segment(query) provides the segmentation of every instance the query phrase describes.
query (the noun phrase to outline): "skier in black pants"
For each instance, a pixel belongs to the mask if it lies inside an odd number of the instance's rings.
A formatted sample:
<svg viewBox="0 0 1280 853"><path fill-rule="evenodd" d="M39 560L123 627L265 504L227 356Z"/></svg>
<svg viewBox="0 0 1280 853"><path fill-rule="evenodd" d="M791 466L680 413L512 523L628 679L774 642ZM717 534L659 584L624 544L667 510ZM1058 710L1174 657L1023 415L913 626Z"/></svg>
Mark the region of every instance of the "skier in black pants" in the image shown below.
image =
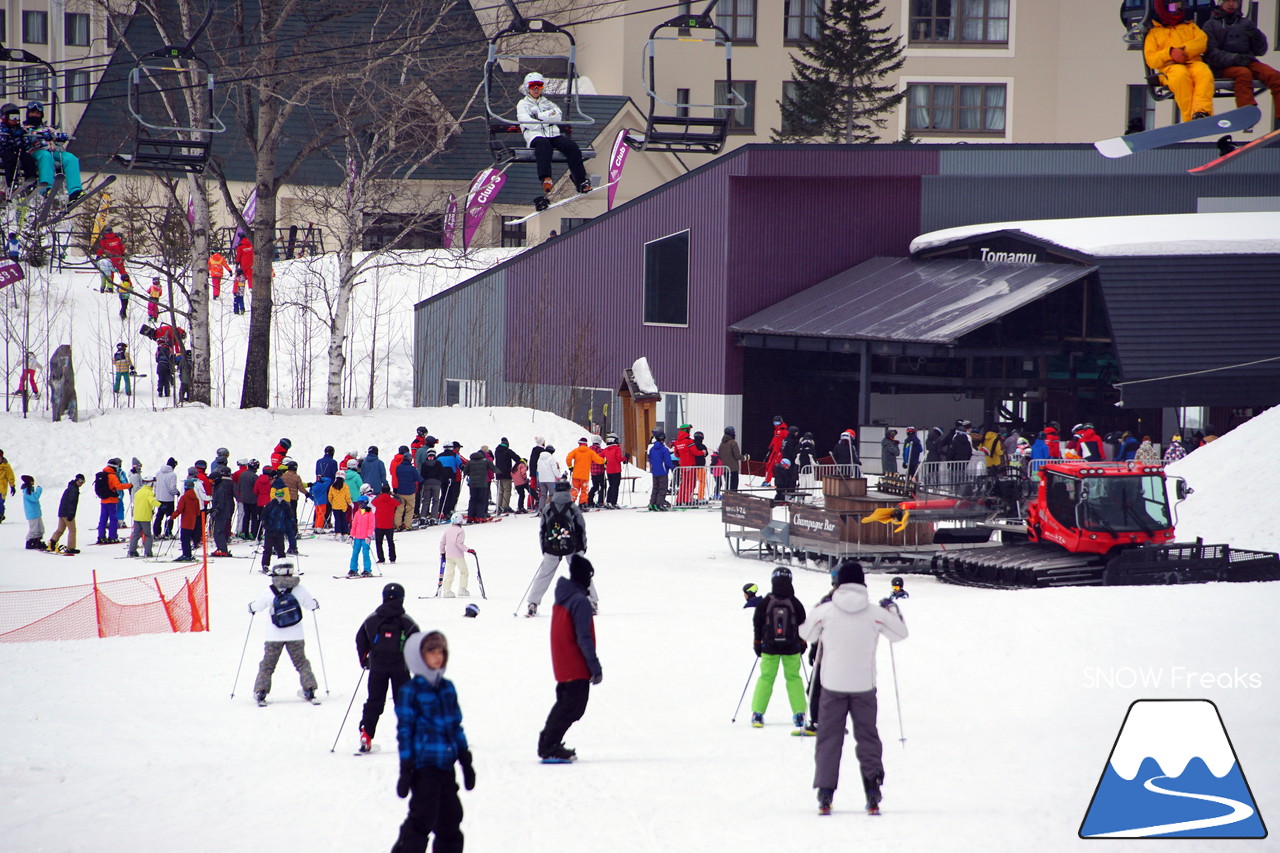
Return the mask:
<svg viewBox="0 0 1280 853"><path fill-rule="evenodd" d="M288 504L287 497L288 491L282 479L276 478L272 485L273 497L261 511L262 547L262 571L268 573L272 553L282 559L286 556L285 551L286 534L292 525L296 531L296 522Z"/></svg>
<svg viewBox="0 0 1280 853"><path fill-rule="evenodd" d="M361 666L368 670L368 698L364 705L360 725L360 752L370 752L378 721L385 707L388 684L392 687L392 700L409 679L409 672L404 659L403 648L406 639L420 630L416 622L404 612L405 589L400 583L387 583L382 592L382 603L362 624L355 637L356 647Z"/></svg>

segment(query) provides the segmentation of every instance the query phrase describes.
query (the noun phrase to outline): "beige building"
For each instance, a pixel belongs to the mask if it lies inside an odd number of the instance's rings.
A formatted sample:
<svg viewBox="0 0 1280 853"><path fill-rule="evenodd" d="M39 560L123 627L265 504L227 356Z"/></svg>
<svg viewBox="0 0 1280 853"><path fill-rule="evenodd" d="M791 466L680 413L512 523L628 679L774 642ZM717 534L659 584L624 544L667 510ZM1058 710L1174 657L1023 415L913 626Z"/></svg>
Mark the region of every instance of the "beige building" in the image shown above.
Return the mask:
<svg viewBox="0 0 1280 853"><path fill-rule="evenodd" d="M1173 123L1173 101L1155 102L1145 87L1141 52L1126 50L1118 0L885 0L880 24L904 40L906 63L893 80L910 95L889 119L881 141L895 141L908 132L919 141L1048 143L1089 142L1123 133L1132 115L1141 114L1147 128ZM767 142L780 120L780 105L792 74L791 59L804 32L816 32L816 9L824 0L720 0L713 17L734 39L732 51L734 86L751 103L737 118L725 149L752 142ZM707 7L705 0L638 14L626 14L658 4L633 0L601 5L597 0L550 0L543 4L520 4L526 18L540 14L571 29L578 43L578 69L596 93L629 95L643 111L648 105L641 58L652 27L689 7L695 13ZM725 78L724 50L712 43L665 41L656 45L658 93L669 102L710 103L717 98L717 82ZM1258 0L1258 23L1274 46L1279 39L1276 0ZM1264 111L1263 128L1274 126L1270 97L1258 99ZM707 161L707 155L689 155L684 158L691 166ZM1235 106L1229 98L1216 101L1219 111ZM496 3L473 0L473 5L494 10ZM505 25L506 11L495 12Z"/></svg>
<svg viewBox="0 0 1280 853"><path fill-rule="evenodd" d="M55 76L52 82L44 66L22 63L4 63L3 86L0 101L17 103L22 106L31 101L40 101L48 106L55 91L59 105L59 123L65 129L74 130L110 55L113 45L107 45L107 19L102 4L86 0L0 0L0 40L8 50L24 50L54 66ZM47 111L46 116L51 120L53 115Z"/></svg>

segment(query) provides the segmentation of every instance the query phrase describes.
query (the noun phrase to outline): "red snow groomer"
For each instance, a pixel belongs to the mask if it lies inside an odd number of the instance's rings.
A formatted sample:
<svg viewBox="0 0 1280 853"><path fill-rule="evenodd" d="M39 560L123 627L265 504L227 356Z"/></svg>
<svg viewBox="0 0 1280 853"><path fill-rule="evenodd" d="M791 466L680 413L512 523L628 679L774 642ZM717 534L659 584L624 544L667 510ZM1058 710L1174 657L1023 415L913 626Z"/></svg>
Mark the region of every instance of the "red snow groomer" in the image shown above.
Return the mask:
<svg viewBox="0 0 1280 853"><path fill-rule="evenodd" d="M913 521L937 524L934 542L944 548L925 555L929 571L951 582L994 587L1034 587L1095 584L1132 585L1280 579L1280 558L1276 554L1235 548L1224 544L1174 543L1174 517L1166 487L1173 480L1177 503L1192 493L1183 478L1168 478L1162 465L1133 462L1096 463L1054 460L1039 468L1037 481L1016 475L980 476L965 484L917 484L917 500L903 502L895 509L879 510L863 520L904 525ZM1002 533L998 543L989 542L993 530ZM969 546L947 551L946 546ZM919 555L910 558L919 566Z"/></svg>

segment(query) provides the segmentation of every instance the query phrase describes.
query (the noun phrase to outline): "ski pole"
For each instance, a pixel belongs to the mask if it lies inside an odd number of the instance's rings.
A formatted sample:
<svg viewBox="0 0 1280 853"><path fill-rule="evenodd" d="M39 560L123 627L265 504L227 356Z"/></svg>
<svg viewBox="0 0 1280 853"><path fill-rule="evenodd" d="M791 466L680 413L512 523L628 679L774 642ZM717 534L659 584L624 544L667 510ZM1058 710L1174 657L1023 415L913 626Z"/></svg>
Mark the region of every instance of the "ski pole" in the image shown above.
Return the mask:
<svg viewBox="0 0 1280 853"><path fill-rule="evenodd" d="M759 662L759 656L753 662L750 672L734 714L731 723L735 723L737 714L740 710L741 705L745 697L745 694L750 685L756 667Z"/></svg>
<svg viewBox="0 0 1280 853"><path fill-rule="evenodd" d="M513 612L513 616L518 616L521 604L525 603L529 592L531 589L533 584L536 579L538 573L536 570L535 572L517 604L517 608Z"/></svg>
<svg viewBox="0 0 1280 853"><path fill-rule="evenodd" d="M897 675L896 670L896 661L892 643L890 643L891 664L893 675L895 694L895 701L899 723L900 736L899 741L905 749L905 736L903 730L903 725Z"/></svg>
<svg viewBox="0 0 1280 853"><path fill-rule="evenodd" d="M439 573L437 589L434 597L440 597L443 581L446 560L445 555L442 554L440 558Z"/></svg>
<svg viewBox="0 0 1280 853"><path fill-rule="evenodd" d="M245 653L247 649L247 645L251 631L254 616L256 616L256 612L251 611L251 617L247 627L245 639L232 688L230 698L234 700L234 692L237 685Z"/></svg>
<svg viewBox="0 0 1280 853"><path fill-rule="evenodd" d="M318 617L315 609L312 609L313 619L315 624L317 648L322 668L322 675L324 676L326 697L330 693L327 678L320 635L320 630L318 624Z"/></svg>
<svg viewBox="0 0 1280 853"><path fill-rule="evenodd" d="M810 676L805 664L804 659L802 654L800 661L801 670L806 684L806 693L808 693L811 682Z"/></svg>
<svg viewBox="0 0 1280 853"><path fill-rule="evenodd" d="M354 689L347 709L344 715L334 742L330 752L333 753L339 740L346 721L348 717L365 675L366 669L362 666L356 688Z"/></svg>
<svg viewBox="0 0 1280 853"><path fill-rule="evenodd" d="M474 549L468 549L468 553L470 553L475 561L476 565L476 574L481 593L482 599L487 599L485 592L480 566L480 562Z"/></svg>

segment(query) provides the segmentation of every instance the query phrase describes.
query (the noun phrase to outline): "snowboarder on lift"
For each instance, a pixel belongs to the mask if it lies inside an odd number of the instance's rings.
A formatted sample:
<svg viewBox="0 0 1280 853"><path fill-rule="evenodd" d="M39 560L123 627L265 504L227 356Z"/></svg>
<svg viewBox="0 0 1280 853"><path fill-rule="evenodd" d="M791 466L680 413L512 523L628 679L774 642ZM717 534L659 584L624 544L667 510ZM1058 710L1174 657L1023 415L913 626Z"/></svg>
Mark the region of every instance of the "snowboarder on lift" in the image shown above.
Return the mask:
<svg viewBox="0 0 1280 853"><path fill-rule="evenodd" d="M582 193L590 192L592 187L584 168L581 150L576 142L561 133L558 123L562 118L562 111L548 98L544 98L545 78L540 73L530 72L524 78L519 90L526 96L517 103L517 116L527 145L534 151L538 176L544 193L548 194L552 191L551 164L553 150L560 151L564 156L576 188Z"/></svg>
<svg viewBox="0 0 1280 853"><path fill-rule="evenodd" d="M60 165L64 174L69 203L74 203L83 193L79 160L75 155L62 149L71 138L57 128L44 124L44 107L39 101L32 101L27 105L24 126L27 130L29 145L36 163L41 191L46 192L54 183L55 165Z"/></svg>

